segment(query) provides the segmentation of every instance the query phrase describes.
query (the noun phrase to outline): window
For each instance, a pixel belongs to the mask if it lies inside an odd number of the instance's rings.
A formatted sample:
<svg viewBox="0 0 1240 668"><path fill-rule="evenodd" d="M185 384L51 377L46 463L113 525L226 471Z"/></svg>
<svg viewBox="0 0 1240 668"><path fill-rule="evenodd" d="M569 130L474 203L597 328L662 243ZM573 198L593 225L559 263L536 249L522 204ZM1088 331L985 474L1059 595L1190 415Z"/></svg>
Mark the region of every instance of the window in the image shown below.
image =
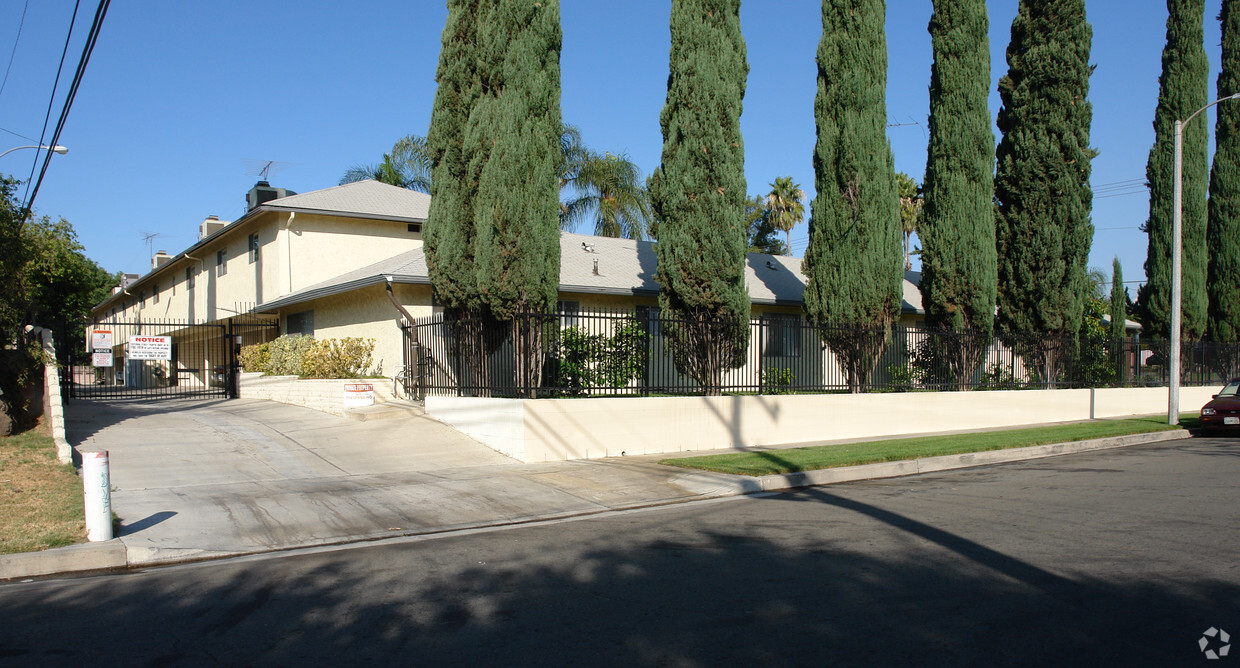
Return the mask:
<svg viewBox="0 0 1240 668"><path fill-rule="evenodd" d="M190 290L194 289L195 277L194 269L191 265L191 267L186 267L185 274L185 278L186 288Z"/></svg>
<svg viewBox="0 0 1240 668"><path fill-rule="evenodd" d="M421 224L415 223L410 223L407 228L409 233L421 233Z"/></svg>
<svg viewBox="0 0 1240 668"><path fill-rule="evenodd" d="M138 308L140 310L144 309L146 300L145 291L141 291L139 294Z"/></svg>
<svg viewBox="0 0 1240 668"><path fill-rule="evenodd" d="M767 314L763 316L765 337L764 346L764 356L795 357L800 355L801 333L800 315L792 314Z"/></svg>
<svg viewBox="0 0 1240 668"><path fill-rule="evenodd" d="M226 262L227 257L226 253L226 249L222 249L217 252L216 276L221 277L226 274L227 269Z"/></svg>
<svg viewBox="0 0 1240 668"><path fill-rule="evenodd" d="M154 284L152 290L152 298L153 304L158 304L160 299L158 284Z"/></svg>
<svg viewBox="0 0 1240 668"><path fill-rule="evenodd" d="M309 310L295 313L291 313L286 316L286 321L285 334L292 336L313 336L314 328L313 310Z"/></svg>
<svg viewBox="0 0 1240 668"><path fill-rule="evenodd" d="M253 264L259 259L259 240L257 232L249 235L247 245L249 256L249 263Z"/></svg>
<svg viewBox="0 0 1240 668"><path fill-rule="evenodd" d="M575 326L578 321L578 316L580 312L579 301L557 301L557 311L560 315L561 327Z"/></svg>

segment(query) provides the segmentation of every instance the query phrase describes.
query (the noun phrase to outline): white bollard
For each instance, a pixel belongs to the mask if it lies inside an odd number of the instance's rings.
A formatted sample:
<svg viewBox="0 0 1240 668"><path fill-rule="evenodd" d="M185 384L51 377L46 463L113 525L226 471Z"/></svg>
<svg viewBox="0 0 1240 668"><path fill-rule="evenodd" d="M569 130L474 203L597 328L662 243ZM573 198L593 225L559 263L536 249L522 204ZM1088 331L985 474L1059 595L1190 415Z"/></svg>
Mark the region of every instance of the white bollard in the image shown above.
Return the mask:
<svg viewBox="0 0 1240 668"><path fill-rule="evenodd" d="M93 542L113 539L110 497L110 481L108 451L100 452L82 452L82 477L84 486L85 506L85 517L88 534L88 540Z"/></svg>

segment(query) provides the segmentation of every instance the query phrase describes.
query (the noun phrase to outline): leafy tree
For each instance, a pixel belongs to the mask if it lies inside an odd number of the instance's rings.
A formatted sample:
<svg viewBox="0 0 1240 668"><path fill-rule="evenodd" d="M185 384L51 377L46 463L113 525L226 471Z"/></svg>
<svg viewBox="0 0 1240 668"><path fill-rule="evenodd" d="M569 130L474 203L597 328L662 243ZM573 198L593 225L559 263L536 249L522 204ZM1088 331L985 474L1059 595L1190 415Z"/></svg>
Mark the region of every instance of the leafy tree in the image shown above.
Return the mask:
<svg viewBox="0 0 1240 668"><path fill-rule="evenodd" d="M1159 99L1154 118L1155 139L1147 164L1147 179L1150 189L1150 215L1143 229L1149 234L1145 269L1147 281L1137 293L1145 332L1164 339L1170 336L1171 316L1171 266L1174 156L1173 137L1175 120L1185 119L1208 102L1208 64L1203 43L1204 0L1168 0L1167 40L1162 57ZM1205 331L1207 307L1205 251L1207 179L1207 126L1202 119L1186 126L1183 131L1182 206L1182 337L1187 341L1198 340Z"/></svg>
<svg viewBox="0 0 1240 668"><path fill-rule="evenodd" d="M865 385L887 343L889 326L899 315L903 275L900 253L900 229L892 153L886 136L885 86L887 62L883 0L846 0L822 3L823 34L817 52L818 77L815 104L817 140L813 157L816 196L812 203L808 248L802 266L808 280L805 292L805 311L845 370L851 391L857 392Z"/></svg>
<svg viewBox="0 0 1240 668"><path fill-rule="evenodd" d="M1215 150L1210 178L1207 231L1207 244L1208 337L1217 342L1240 342L1240 255L1240 102L1225 102L1217 107ZM1240 92L1240 5L1234 0L1224 0L1219 18L1222 25L1222 66L1217 82L1217 93L1220 98Z"/></svg>
<svg viewBox="0 0 1240 668"><path fill-rule="evenodd" d="M1086 264L1092 239L1090 164L1096 152L1088 147L1092 108L1088 100L1092 30L1086 20L1084 0L1021 0L1011 30L1011 41L1006 51L1009 71L998 83L1002 105L997 121L1002 137L998 145L995 181L998 272L998 323L1002 329L1019 333L1048 333L1047 344L1022 351L1029 366L1038 371L1051 386L1072 354L1073 341L1078 334L1087 291Z"/></svg>
<svg viewBox="0 0 1240 668"><path fill-rule="evenodd" d="M896 189L899 202L899 214L903 237L904 267L906 271L911 270L912 266L910 258L914 252L911 248L911 235L916 233L924 210L924 196L921 188L912 177L905 173L899 171L896 175ZM919 249L916 253L921 254Z"/></svg>
<svg viewBox="0 0 1240 668"><path fill-rule="evenodd" d="M23 243L27 250L22 282L26 289L28 316L26 321L34 323L69 322L80 320L89 315L92 306L102 301L109 295L111 287L120 282L120 272L110 273L84 255L84 249L72 225L62 217L54 221L50 217L44 216L25 225Z"/></svg>
<svg viewBox="0 0 1240 668"><path fill-rule="evenodd" d="M701 383L709 394L719 394L724 370L743 362L747 346L750 305L744 279L746 248L744 209L746 196L743 144L739 120L748 70L739 19L739 0L673 0L670 15L671 44L667 96L660 118L664 142L661 164L650 180L651 201L658 224L658 273L661 309L680 322L669 330L676 343L678 370Z"/></svg>
<svg viewBox="0 0 1240 668"><path fill-rule="evenodd" d="M382 162L376 165L356 165L348 169L340 181L341 185L368 179L424 193L430 193L431 183L431 156L426 138L418 135L409 135L397 141L390 153L384 153Z"/></svg>
<svg viewBox="0 0 1240 668"><path fill-rule="evenodd" d="M22 242L23 215L15 194L16 189L20 182L8 176L1 176L0 181L0 285L5 286L0 291L0 348L12 341L23 324L26 309L25 294L22 272L24 268L27 249Z"/></svg>
<svg viewBox="0 0 1240 668"><path fill-rule="evenodd" d="M789 255L791 250L790 231L804 218L805 204L805 191L801 189L799 184L794 183L792 177L778 177L770 184L772 189L765 199L770 224L785 233Z"/></svg>
<svg viewBox="0 0 1240 668"><path fill-rule="evenodd" d="M747 199L745 203L745 216L748 244L748 251L773 255L790 255L790 249L777 235L778 231L771 223L765 200L762 196L755 196Z"/></svg>
<svg viewBox="0 0 1240 668"><path fill-rule="evenodd" d="M615 155L608 153L603 155L590 154L582 160L572 184L578 196L564 204L561 225L566 228L574 227L588 216L593 217L594 235L644 240L650 223L651 215L649 198L640 169L625 155Z"/></svg>

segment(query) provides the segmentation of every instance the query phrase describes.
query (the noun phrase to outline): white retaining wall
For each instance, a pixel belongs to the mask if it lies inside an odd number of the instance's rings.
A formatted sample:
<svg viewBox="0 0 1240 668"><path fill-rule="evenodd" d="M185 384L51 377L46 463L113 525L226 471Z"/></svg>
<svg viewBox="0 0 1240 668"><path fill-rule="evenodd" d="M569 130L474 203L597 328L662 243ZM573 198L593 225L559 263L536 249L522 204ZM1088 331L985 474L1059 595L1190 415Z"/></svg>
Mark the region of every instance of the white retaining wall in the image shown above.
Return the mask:
<svg viewBox="0 0 1240 668"><path fill-rule="evenodd" d="M762 396L613 398L532 400L449 397L426 397L427 413L504 454L526 462L536 462L642 454L652 454L888 436L1069 421L1166 412L1168 388L1107 388L1103 389L942 392ZM1219 389L1215 387L1181 387L1181 406L1187 413L1203 405Z"/></svg>
<svg viewBox="0 0 1240 668"><path fill-rule="evenodd" d="M302 406L344 417L343 397L345 384L370 383L374 388L374 399L376 404L384 403L393 399L390 379L301 379L296 376L266 376L260 373L240 373L238 381L238 393L241 398L264 399L294 405Z"/></svg>
<svg viewBox="0 0 1240 668"><path fill-rule="evenodd" d="M28 330L41 338L45 362L44 373L43 415L49 427L57 450L58 461L62 464L69 464L73 462L73 448L67 441L65 431L65 421L59 371L56 359L52 330L39 327L26 326Z"/></svg>

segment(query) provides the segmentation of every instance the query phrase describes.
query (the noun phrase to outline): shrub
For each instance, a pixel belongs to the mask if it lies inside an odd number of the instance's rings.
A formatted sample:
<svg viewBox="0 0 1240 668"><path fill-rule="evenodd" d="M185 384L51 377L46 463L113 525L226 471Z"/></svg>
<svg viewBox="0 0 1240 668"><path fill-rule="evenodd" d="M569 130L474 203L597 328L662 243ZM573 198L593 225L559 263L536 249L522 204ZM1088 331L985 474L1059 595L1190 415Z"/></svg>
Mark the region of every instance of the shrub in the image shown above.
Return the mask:
<svg viewBox="0 0 1240 668"><path fill-rule="evenodd" d="M266 342L242 347L238 357L240 363L244 371L270 373L271 371L271 361L272 355L270 342Z"/></svg>
<svg viewBox="0 0 1240 668"><path fill-rule="evenodd" d="M280 375L303 375L303 359L306 353L316 342L312 337L292 336L285 335L278 338L270 343L270 352L269 373Z"/></svg>
<svg viewBox="0 0 1240 668"><path fill-rule="evenodd" d="M763 371L762 378L762 386L764 394L789 394L796 377L791 369L785 368L768 368Z"/></svg>
<svg viewBox="0 0 1240 668"><path fill-rule="evenodd" d="M316 341L303 353L301 375L312 378L356 378L366 374L371 365L375 343L374 338L347 337L342 339L329 339Z"/></svg>
<svg viewBox="0 0 1240 668"><path fill-rule="evenodd" d="M590 334L580 327L568 327L560 332L559 369L557 383L571 395L584 395L589 387L622 388L640 376L644 363L642 352L646 336L641 324L629 317L617 328L612 336L601 334Z"/></svg>

